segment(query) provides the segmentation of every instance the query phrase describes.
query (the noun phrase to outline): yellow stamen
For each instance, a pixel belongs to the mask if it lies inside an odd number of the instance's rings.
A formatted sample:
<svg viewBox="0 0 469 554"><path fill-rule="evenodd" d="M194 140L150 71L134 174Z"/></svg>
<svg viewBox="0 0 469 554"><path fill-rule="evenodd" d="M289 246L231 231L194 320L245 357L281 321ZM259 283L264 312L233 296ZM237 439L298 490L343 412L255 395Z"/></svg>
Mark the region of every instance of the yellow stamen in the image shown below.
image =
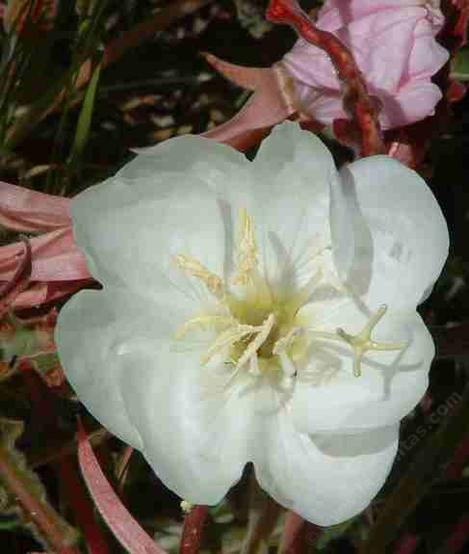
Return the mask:
<svg viewBox="0 0 469 554"><path fill-rule="evenodd" d="M198 260L191 257L180 254L175 256L174 255L174 260L179 267L191 275L202 281L210 292L218 298L222 298L224 294L224 287L223 280L217 275L211 272L200 262Z"/></svg>
<svg viewBox="0 0 469 554"><path fill-rule="evenodd" d="M257 267L258 262L257 257L257 246L253 220L244 207L240 212L241 226L240 241L239 243L238 254L237 274L234 279L235 284L245 285L249 283L253 272Z"/></svg>
<svg viewBox="0 0 469 554"><path fill-rule="evenodd" d="M262 324L256 328L257 333L255 338L249 343L241 356L238 361L236 367L238 369L242 367L252 356L257 356L257 352L261 347L267 339L275 324L276 320L274 314L270 314Z"/></svg>
<svg viewBox="0 0 469 554"><path fill-rule="evenodd" d="M274 346L272 351L275 356L287 350L291 345L297 336L302 333L302 329L299 327L293 327L287 334L277 340Z"/></svg>
<svg viewBox="0 0 469 554"><path fill-rule="evenodd" d="M237 323L234 324L218 335L214 342L211 345L201 359L202 364L207 364L213 356L225 348L231 346L245 337L257 331L257 327L249 325L245 325Z"/></svg>
<svg viewBox="0 0 469 554"><path fill-rule="evenodd" d="M192 318L186 322L176 331L175 335L175 339L178 340L182 339L189 332L194 328L198 327L207 328L214 327L218 327L222 325L231 325L235 321L232 316L220 315L215 315L205 315L197 316Z"/></svg>

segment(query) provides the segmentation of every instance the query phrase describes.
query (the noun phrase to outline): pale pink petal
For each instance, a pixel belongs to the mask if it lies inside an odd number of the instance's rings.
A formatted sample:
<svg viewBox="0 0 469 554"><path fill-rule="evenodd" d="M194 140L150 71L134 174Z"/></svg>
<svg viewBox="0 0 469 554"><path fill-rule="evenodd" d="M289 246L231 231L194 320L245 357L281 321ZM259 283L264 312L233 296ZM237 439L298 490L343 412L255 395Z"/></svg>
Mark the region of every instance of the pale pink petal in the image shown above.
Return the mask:
<svg viewBox="0 0 469 554"><path fill-rule="evenodd" d="M33 266L31 278L32 281L57 281L66 280L89 279L90 277L84 256L75 244L71 227L55 230L30 240L31 242ZM19 257L22 251L22 243L20 242L0 247L0 281L8 281L13 274Z"/></svg>
<svg viewBox="0 0 469 554"><path fill-rule="evenodd" d="M343 107L342 97L339 91L327 90L320 88L314 88L299 81L295 83L295 98L297 109L300 113L316 119L324 124L330 124L337 119L347 119L348 116Z"/></svg>
<svg viewBox="0 0 469 554"><path fill-rule="evenodd" d="M427 80L421 80L417 81L412 81L407 85L401 88L395 97L387 96L380 96L384 106L380 116L380 120L384 129L404 126L423 119L429 115L433 115L435 106L442 97L442 93L438 86Z"/></svg>
<svg viewBox="0 0 469 554"><path fill-rule="evenodd" d="M12 305L13 309L27 309L40 306L47 303L57 300L73 293L91 284L89 279L84 281L70 281L47 283L36 283L18 295Z"/></svg>
<svg viewBox="0 0 469 554"><path fill-rule="evenodd" d="M420 14L420 10L413 8L386 13L384 19L379 12L353 22L347 27L335 33L352 51L359 67L366 76L367 84L376 90L395 90L399 85L402 73L406 68L409 52L412 46L413 36L413 29ZM333 66L326 53L314 46L300 39L289 53L283 58L282 62L286 69L295 79L312 87L330 89L336 91L340 91L340 84Z"/></svg>
<svg viewBox="0 0 469 554"><path fill-rule="evenodd" d="M33 281L66 281L82 279L91 279L88 269L85 257L76 245L73 245L71 249L64 253L55 256L39 258L33 262Z"/></svg>
<svg viewBox="0 0 469 554"><path fill-rule="evenodd" d="M447 61L449 57L449 52L434 40L431 28L426 20L420 20L414 30L414 40L412 49L409 57L407 70L405 78L409 79L414 78L431 78Z"/></svg>
<svg viewBox="0 0 469 554"><path fill-rule="evenodd" d="M69 209L70 199L46 194L3 182L0 182L0 224L8 228L19 231L30 232L46 231L55 229L72 224Z"/></svg>
<svg viewBox="0 0 469 554"><path fill-rule="evenodd" d="M355 20L377 12L384 12L388 10L396 10L408 7L414 7L419 6L422 11L422 17L426 17L431 24L435 35L442 26L444 21L441 11L437 8L437 2L428 1L425 5L417 0L346 0L328 0L320 11L318 18L317 25L322 29L330 31L335 31Z"/></svg>
<svg viewBox="0 0 469 554"><path fill-rule="evenodd" d="M275 124L286 119L296 111L295 107L290 103L290 99L283 89L281 81L281 68L276 69L270 69L262 77L262 83L245 105L233 118L221 125L202 134L201 135L243 150L253 145Z"/></svg>
<svg viewBox="0 0 469 554"><path fill-rule="evenodd" d="M359 68L364 74L370 95L378 100L380 122L384 129L405 125L424 118L433 113L435 106L441 96L429 79L447 62L448 52L437 43L434 36L442 21L441 14L436 3L413 0L353 0L345 2L334 0L328 2L320 11L317 26L334 33L352 52ZM329 58L322 50L300 39L279 63L294 79L295 98L299 112L325 124L332 124L334 120L347 118L342 106L341 84Z"/></svg>
<svg viewBox="0 0 469 554"><path fill-rule="evenodd" d="M270 68L245 67L233 64L221 59L210 53L204 55L206 60L212 67L238 86L254 91L259 89L262 86L270 86L272 69Z"/></svg>
<svg viewBox="0 0 469 554"><path fill-rule="evenodd" d="M389 92L396 91L401 81L401 77L407 66L409 53L413 44L413 32L420 15L420 8L406 8L385 13L385 18L381 13L373 14L353 22L347 27L335 33L341 40L351 48L358 66L365 76L370 92L385 90Z"/></svg>
<svg viewBox="0 0 469 554"><path fill-rule="evenodd" d="M331 61L325 52L307 42L303 39L299 39L288 53L284 57L281 62L282 65L291 76L297 81L316 89L328 89L339 93L340 85Z"/></svg>

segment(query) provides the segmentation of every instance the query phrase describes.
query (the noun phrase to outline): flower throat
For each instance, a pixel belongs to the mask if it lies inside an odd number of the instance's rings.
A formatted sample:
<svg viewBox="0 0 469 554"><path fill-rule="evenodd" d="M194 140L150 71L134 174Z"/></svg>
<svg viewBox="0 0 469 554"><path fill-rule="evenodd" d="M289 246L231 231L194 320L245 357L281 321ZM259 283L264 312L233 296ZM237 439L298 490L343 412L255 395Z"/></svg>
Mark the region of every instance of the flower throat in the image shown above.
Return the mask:
<svg viewBox="0 0 469 554"><path fill-rule="evenodd" d="M310 330L299 314L300 310L309 300L320 279L320 272L313 276L305 286L292 290L273 289L260 274L258 266L258 251L253 218L242 208L240 215L239 239L236 254L236 269L229 284L213 273L196 259L180 254L173 259L180 269L201 281L218 302L215 310L196 315L183 324L176 333L176 339L180 339L193 330L202 329L214 332L215 338L201 357L201 362L204 366L222 355L222 361L233 369L230 380L242 371L246 371L253 376L272 375L279 376L282 385L289 388L299 368L306 358L310 347L310 339L345 342L351 346L354 356L354 375L360 376L362 356L369 350L398 350L406 346L401 343L386 343L373 341L370 336L374 328L386 311L386 306L381 306L377 313L372 316L363 330L355 336L340 329L330 333Z"/></svg>

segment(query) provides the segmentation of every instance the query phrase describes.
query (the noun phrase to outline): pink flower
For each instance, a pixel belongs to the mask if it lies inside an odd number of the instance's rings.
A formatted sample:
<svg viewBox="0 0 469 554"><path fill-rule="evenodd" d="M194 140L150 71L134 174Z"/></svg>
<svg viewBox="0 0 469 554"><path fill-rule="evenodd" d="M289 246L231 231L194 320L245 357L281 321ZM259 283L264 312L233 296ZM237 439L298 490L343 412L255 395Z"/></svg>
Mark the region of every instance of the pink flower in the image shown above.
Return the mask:
<svg viewBox="0 0 469 554"><path fill-rule="evenodd" d="M17 231L43 234L30 239L32 265L29 287L14 298L12 308L28 308L47 303L75 291L91 281L85 258L74 242L71 225L70 199L38 192L6 183L0 181L0 225ZM0 287L14 278L16 269L24 255L24 246L21 241L0 247Z"/></svg>
<svg viewBox="0 0 469 554"><path fill-rule="evenodd" d="M422 119L433 113L435 106L442 96L440 89L430 79L447 61L449 54L434 38L445 20L435 3L416 0L353 0L346 2L339 0L329 0L319 14L317 27L335 34L352 52L359 67L365 76L369 93L377 98L381 107L380 121L384 129L404 126ZM280 63L294 79L294 92L299 111L325 124L330 124L334 119L347 118L342 106L341 86L330 60L325 52L300 39Z"/></svg>
<svg viewBox="0 0 469 554"><path fill-rule="evenodd" d="M449 53L434 39L444 23L438 0L427 1L423 0L328 0L319 13L316 24L318 28L334 33L350 49L365 78L370 93L380 108L380 121L384 129L404 126L430 116L442 95L439 88L430 79L448 61ZM251 133L260 131L296 113L301 119L326 125L348 117L342 106L341 84L327 53L301 39L285 57L270 68L244 68L230 64L212 56L207 56L207 61L236 84L255 91L253 97L232 120L206 133L208 137L237 146L252 143L246 137Z"/></svg>

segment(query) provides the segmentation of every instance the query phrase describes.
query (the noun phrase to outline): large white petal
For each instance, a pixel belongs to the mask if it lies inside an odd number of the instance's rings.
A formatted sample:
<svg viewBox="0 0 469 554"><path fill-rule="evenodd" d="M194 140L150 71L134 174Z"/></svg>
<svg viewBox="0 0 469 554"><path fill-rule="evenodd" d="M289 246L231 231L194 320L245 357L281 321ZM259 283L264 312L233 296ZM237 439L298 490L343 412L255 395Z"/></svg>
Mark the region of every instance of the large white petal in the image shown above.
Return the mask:
<svg viewBox="0 0 469 554"><path fill-rule="evenodd" d="M273 129L271 135L264 140L253 163L254 178L251 185L252 207L260 248L260 262L267 277L271 282L281 280L285 286L302 285L318 268L318 261L314 256L330 244L328 219L329 201L329 183L336 173L333 158L324 144L312 133L300 130L299 124L287 121ZM294 277L294 283L288 282L290 277Z"/></svg>
<svg viewBox="0 0 469 554"><path fill-rule="evenodd" d="M212 271L222 273L224 257L223 189L228 188L240 188L249 178L248 168L250 164L242 155L230 148L200 137L183 137L168 141L137 157L118 172L116 176L83 192L72 200L72 209L75 239L87 256L91 271L97 279L105 283L129 286L137 290L146 289L150 291L154 273L160 271L166 274L172 263L172 255L181 254L195 257Z"/></svg>
<svg viewBox="0 0 469 554"><path fill-rule="evenodd" d="M256 475L260 484L277 502L315 524L326 526L340 523L356 515L367 506L383 485L390 470L397 450L398 440L398 425L385 428L377 428L368 432L354 435L316 436L299 433L285 412L279 412L264 432L263 440L258 443L254 463Z"/></svg>
<svg viewBox="0 0 469 554"><path fill-rule="evenodd" d="M138 431L129 419L125 402L122 396L121 384L122 366L119 356L119 340L141 331L141 325L137 318L133 320L136 310L135 302L127 296L92 290L84 290L72 297L60 311L55 334L59 357L67 378L81 400L90 412L95 417L116 436L137 448L142 448L142 441ZM127 314L131 319L126 318Z"/></svg>
<svg viewBox="0 0 469 554"><path fill-rule="evenodd" d="M250 460L253 438L259 426L255 424L261 393L269 394L270 391L257 389L247 375L242 376L227 388L223 387L230 375L226 368L200 368L200 354L178 353L171 349L167 342L157 341L153 344L142 345L138 352L133 352L126 356L128 371L126 375L127 386L122 389L131 418L140 431L143 442L142 452L155 472L169 488L191 503L212 505L221 501L228 491L240 478L246 463ZM273 403L266 403L267 409L272 410ZM142 391L138 396L134 391Z"/></svg>
<svg viewBox="0 0 469 554"><path fill-rule="evenodd" d="M373 340L386 342L402 343L403 349L391 351L367 351L362 359L360 377L353 376L353 349L345 342L318 340L312 344L308 368L299 372L291 405L292 416L298 429L310 433L352 433L367 429L395 424L412 410L423 395L428 385L428 374L435 351L433 341L418 313L388 311L376 326L371 336ZM350 334L355 335L362 330L371 315L363 312L349 299L339 299L328 302L320 302L309 308L309 319L315 322L315 329L334 333L340 327Z"/></svg>
<svg viewBox="0 0 469 554"><path fill-rule="evenodd" d="M80 293L65 305L60 314L56 335L59 354L67 376L79 397L93 415L114 434L142 451L155 472L167 486L181 496L194 503L213 504L221 500L231 485L238 480L247 461L250 436L250 422L256 398L241 380L225 390L223 386L229 376L227 368L202 368L200 362L201 346L194 341L174 341L175 330L192 315L189 303L184 295L160 288L157 301L141 297L122 289L109 288L104 291L87 291Z"/></svg>
<svg viewBox="0 0 469 554"><path fill-rule="evenodd" d="M433 285L440 273L448 254L449 240L447 225L438 204L429 188L420 176L397 161L385 156L374 156L354 162L341 171L341 177L332 185L331 218L331 229L335 258L339 273L349 284L353 292L358 295L372 308L384 303L396 308L413 309Z"/></svg>

